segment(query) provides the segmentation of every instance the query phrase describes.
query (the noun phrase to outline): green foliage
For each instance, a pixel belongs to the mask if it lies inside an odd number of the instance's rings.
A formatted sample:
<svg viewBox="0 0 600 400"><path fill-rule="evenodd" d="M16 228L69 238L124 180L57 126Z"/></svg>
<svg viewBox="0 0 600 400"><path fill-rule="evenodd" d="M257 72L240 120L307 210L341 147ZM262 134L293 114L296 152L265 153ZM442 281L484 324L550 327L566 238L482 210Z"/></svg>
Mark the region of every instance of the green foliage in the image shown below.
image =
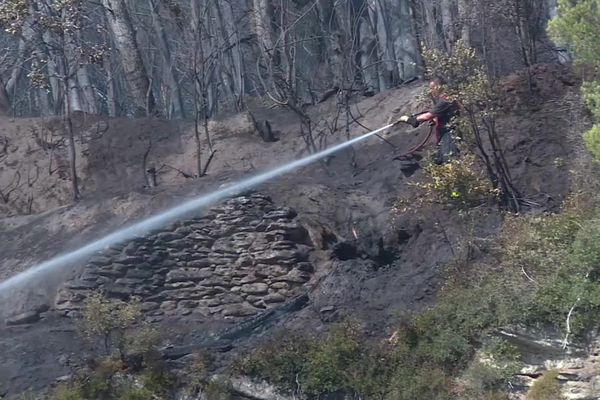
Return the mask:
<svg viewBox="0 0 600 400"><path fill-rule="evenodd" d="M307 362L307 350L315 344L315 339L303 337L289 333L284 333L274 338L274 340L266 344L253 353L239 360L236 366L237 369L244 373L258 378L267 380L273 384L292 388L295 384L295 378L296 374L300 373Z"/></svg>
<svg viewBox="0 0 600 400"><path fill-rule="evenodd" d="M450 400L454 398L450 390L452 386L451 377L444 371L433 366L422 365L417 369L400 368L395 372L394 377L390 384L390 393L384 398L388 400L409 400L420 399L443 400Z"/></svg>
<svg viewBox="0 0 600 400"><path fill-rule="evenodd" d="M216 400L233 400L233 392L231 386L229 382L225 380L213 380L208 382L204 388L204 392L207 399Z"/></svg>
<svg viewBox="0 0 600 400"><path fill-rule="evenodd" d="M569 329L576 335L597 324L595 316L600 310L600 272L598 268L600 257L600 230L599 223L600 213L596 210L568 210L561 214L545 216L541 218L515 219L505 224L505 238L502 243L503 260L506 274L520 274L528 279L519 284L521 296L520 307L522 318L529 323L550 324L567 330L566 321L567 316L572 308ZM507 286L517 279L507 280Z"/></svg>
<svg viewBox="0 0 600 400"><path fill-rule="evenodd" d="M473 48L469 48L460 40L451 55L437 49L426 49L423 54L429 76L441 78L446 81L439 89L448 99L453 100L460 106L460 115L454 118L453 124L458 135L462 138L461 147L465 147L471 153L476 154L485 166L484 170L493 189L499 189L497 195L501 200L501 204L505 205L513 211L518 211L520 207L518 199L520 197L512 181L509 167L504 156L500 136L496 128L496 116L501 102L496 81L491 80Z"/></svg>
<svg viewBox="0 0 600 400"><path fill-rule="evenodd" d="M299 387L304 393L315 396L338 392L356 394L364 398L381 398L387 389L387 383L395 363L390 357L389 349L368 346L361 340L359 327L353 323L348 322L335 326L324 338L309 338L292 335L281 336L239 361L236 368L239 372L268 381L291 390Z"/></svg>
<svg viewBox="0 0 600 400"><path fill-rule="evenodd" d="M569 47L577 59L590 63L596 66L600 66L600 29L600 3L596 0L580 0L576 1L568 0L558 0L557 16L549 24L549 31L551 36L558 42Z"/></svg>
<svg viewBox="0 0 600 400"><path fill-rule="evenodd" d="M549 24L549 31L552 37L559 43L567 45L573 53L577 61L585 63L596 68L600 68L600 2L596 0L582 0L578 1L564 0L558 0L558 15ZM596 122L600 122L600 82L596 81L586 82L582 87L582 95L585 103L595 118ZM589 150L598 161L600 161L600 126L597 124L583 136Z"/></svg>
<svg viewBox="0 0 600 400"><path fill-rule="evenodd" d="M432 77L438 77L443 79L448 83L442 86L442 92L453 100L458 100L463 108L470 110L489 108L496 99L496 92L484 69L482 62L478 57L474 48L467 47L464 42L458 41L452 55L438 49L424 49L423 56L427 66L427 74Z"/></svg>
<svg viewBox="0 0 600 400"><path fill-rule="evenodd" d="M584 83L582 87L582 96L587 107L592 113L596 121L600 121L600 82L598 81ZM600 161L600 124L595 124L589 131L584 134L584 140L587 147L596 160Z"/></svg>
<svg viewBox="0 0 600 400"><path fill-rule="evenodd" d="M452 204L463 207L469 207L496 198L499 192L492 188L489 182L475 165L475 157L472 155L465 155L459 160L452 160L441 165L431 164L425 167L426 179L425 183L417 183L416 186L420 187L423 191L423 199L428 202L437 203Z"/></svg>
<svg viewBox="0 0 600 400"><path fill-rule="evenodd" d="M159 398L167 393L173 386L175 379L166 369L158 349L162 336L156 329L148 325L136 324L142 315L139 301L134 299L129 303L108 299L100 293L94 293L88 298L82 311L82 319L80 326L82 334L93 340L102 339L108 356L97 361L94 369L78 371L79 376L54 391L49 399L58 400L75 398L82 399L125 399L129 400ZM142 362L142 371L136 376L126 373L124 361L140 355ZM113 348L118 349L118 354L113 354Z"/></svg>
<svg viewBox="0 0 600 400"><path fill-rule="evenodd" d="M80 400L84 398L84 394L81 385L77 383L68 383L57 386L53 391L48 400Z"/></svg>
<svg viewBox="0 0 600 400"><path fill-rule="evenodd" d="M570 340L599 325L596 317L600 312L600 209L589 206L595 203L574 199L566 202L562 213L537 216L506 216L503 230L490 254L497 260L495 264L473 266L466 262L448 271L444 286L439 292L436 304L413 315L401 318L398 329L388 343L381 345L365 344L356 325L339 325L323 338L298 338L291 336L281 339L281 347L275 342L245 358L240 371L294 390L298 384L304 393L318 397L327 393L340 392L367 399L401 400L414 398L480 400L507 400L505 391L520 366L519 354L516 349L493 334L498 327L516 324L560 327L567 333L566 318L570 311ZM531 399L552 398L551 379L546 377L533 392Z"/></svg>
<svg viewBox="0 0 600 400"><path fill-rule="evenodd" d="M600 124L595 124L591 130L585 133L584 138L585 143L589 151L590 151L597 161L600 161Z"/></svg>
<svg viewBox="0 0 600 400"><path fill-rule="evenodd" d="M527 400L564 400L564 395L562 397L560 385L557 379L558 375L558 370L551 370L546 372L540 377L534 383L527 394Z"/></svg>
<svg viewBox="0 0 600 400"><path fill-rule="evenodd" d="M89 296L86 301L82 313L83 320L81 326L81 331L88 339L101 339L103 343L105 350L108 355L112 354L112 350L116 348L122 356L128 339L125 334L142 315L140 305L139 299L132 299L129 303L107 299L102 293L96 292Z"/></svg>
<svg viewBox="0 0 600 400"><path fill-rule="evenodd" d="M153 392L145 387L132 384L127 384L120 387L117 394L116 399L121 400L146 400L150 399L157 398Z"/></svg>

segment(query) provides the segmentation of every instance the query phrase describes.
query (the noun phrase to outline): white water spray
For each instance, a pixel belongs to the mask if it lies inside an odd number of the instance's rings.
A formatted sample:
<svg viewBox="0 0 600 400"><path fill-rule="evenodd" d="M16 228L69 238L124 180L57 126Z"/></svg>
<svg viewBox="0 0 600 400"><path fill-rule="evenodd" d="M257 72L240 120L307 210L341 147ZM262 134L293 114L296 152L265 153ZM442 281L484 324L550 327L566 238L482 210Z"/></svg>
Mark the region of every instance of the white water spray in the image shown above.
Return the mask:
<svg viewBox="0 0 600 400"><path fill-rule="evenodd" d="M56 257L28 269L0 283L0 292L19 286L41 273L48 272L74 262L79 259L110 246L129 240L162 226L184 215L220 201L281 175L291 172L375 135L394 125L390 124L383 127L301 159L289 163L274 169L232 184L227 187L188 201L154 216L141 221L129 227L124 228L86 245L74 251Z"/></svg>

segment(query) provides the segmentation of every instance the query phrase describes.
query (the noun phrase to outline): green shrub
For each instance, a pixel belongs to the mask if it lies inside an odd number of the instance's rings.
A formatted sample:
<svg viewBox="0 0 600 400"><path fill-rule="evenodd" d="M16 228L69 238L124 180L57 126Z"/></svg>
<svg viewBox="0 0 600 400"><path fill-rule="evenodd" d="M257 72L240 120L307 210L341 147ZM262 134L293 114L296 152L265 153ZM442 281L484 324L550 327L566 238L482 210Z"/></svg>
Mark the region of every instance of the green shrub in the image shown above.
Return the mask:
<svg viewBox="0 0 600 400"><path fill-rule="evenodd" d="M233 400L233 395L231 385L228 381L224 380L212 380L207 384L203 390L207 399L214 400Z"/></svg>
<svg viewBox="0 0 600 400"><path fill-rule="evenodd" d="M125 384L120 387L117 394L116 399L121 400L146 400L153 399L157 398L154 393L150 390L142 386L137 386L131 383Z"/></svg>
<svg viewBox="0 0 600 400"><path fill-rule="evenodd" d="M314 339L301 336L286 332L277 336L272 340L262 346L251 354L238 360L235 367L238 371L257 378L266 380L276 385L291 388L295 386L295 378L303 369L308 360L306 351L314 345Z"/></svg>
<svg viewBox="0 0 600 400"><path fill-rule="evenodd" d="M549 370L534 382L527 394L527 400L564 400L561 391L561 387L557 379L558 375L558 370Z"/></svg>
<svg viewBox="0 0 600 400"><path fill-rule="evenodd" d="M600 124L595 124L591 130L584 134L584 140L586 145L588 149L592 154L596 160L600 162Z"/></svg>
<svg viewBox="0 0 600 400"><path fill-rule="evenodd" d="M53 389L49 396L49 400L81 400L85 398L83 389L80 383L76 382L69 382L71 383L62 384Z"/></svg>
<svg viewBox="0 0 600 400"><path fill-rule="evenodd" d="M441 165L431 164L425 167L426 178L426 182L415 184L424 191L424 196L427 201L435 203L448 203L463 206L473 206L497 197L498 191L493 189L485 177L475 165L475 157L472 155L465 155L459 160L452 160Z"/></svg>
<svg viewBox="0 0 600 400"><path fill-rule="evenodd" d="M361 344L359 340L357 326L345 324L333 328L327 338L320 343L313 343L307 353L307 359L300 376L302 388L309 394L333 393L339 391L351 391L355 389L353 379L351 375L353 369L362 358L361 349Z"/></svg>
<svg viewBox="0 0 600 400"><path fill-rule="evenodd" d="M440 400L450 400L454 398L452 394L452 379L446 372L436 367L425 364L418 367L418 369L407 368L403 366L395 372L394 377L390 385L390 393L384 398L387 400L412 400L417 399Z"/></svg>
<svg viewBox="0 0 600 400"><path fill-rule="evenodd" d="M111 355L115 348L123 357L126 340L125 334L142 315L140 305L139 299L133 299L128 303L120 301L108 299L101 292L96 292L88 297L82 310L82 316L81 331L87 338L101 341L103 345L107 355Z"/></svg>

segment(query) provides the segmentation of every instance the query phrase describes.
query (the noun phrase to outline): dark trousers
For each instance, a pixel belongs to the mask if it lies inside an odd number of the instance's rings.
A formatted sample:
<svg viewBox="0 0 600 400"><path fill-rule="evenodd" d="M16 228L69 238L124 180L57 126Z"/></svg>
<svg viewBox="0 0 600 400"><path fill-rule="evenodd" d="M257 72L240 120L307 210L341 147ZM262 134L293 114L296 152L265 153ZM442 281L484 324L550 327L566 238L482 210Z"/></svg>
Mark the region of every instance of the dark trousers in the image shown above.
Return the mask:
<svg viewBox="0 0 600 400"><path fill-rule="evenodd" d="M443 164L447 162L451 159L459 156L459 151L455 143L454 144L453 130L446 128L442 128L440 133L438 132L440 139L438 143L438 152L435 159L435 163L439 165Z"/></svg>

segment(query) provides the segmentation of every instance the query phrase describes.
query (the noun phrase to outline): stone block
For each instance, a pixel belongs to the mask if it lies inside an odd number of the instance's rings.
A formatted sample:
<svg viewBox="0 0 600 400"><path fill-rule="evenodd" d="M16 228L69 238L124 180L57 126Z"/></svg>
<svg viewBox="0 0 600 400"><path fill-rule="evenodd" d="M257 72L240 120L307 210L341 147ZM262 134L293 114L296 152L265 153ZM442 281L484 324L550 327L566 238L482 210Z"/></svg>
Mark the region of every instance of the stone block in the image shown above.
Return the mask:
<svg viewBox="0 0 600 400"><path fill-rule="evenodd" d="M167 311L173 310L177 308L177 302L175 301L165 301L160 305L160 309Z"/></svg>
<svg viewBox="0 0 600 400"><path fill-rule="evenodd" d="M189 282L179 282L169 283L165 283L164 288L167 289L177 289L188 288L196 286L196 283L191 281L187 281Z"/></svg>
<svg viewBox="0 0 600 400"><path fill-rule="evenodd" d="M132 268L128 270L127 269L126 276L127 278L131 278L143 280L143 279L147 279L153 277L154 273L155 272L151 269L145 269L138 267L136 268Z"/></svg>
<svg viewBox="0 0 600 400"><path fill-rule="evenodd" d="M130 297L133 293L133 288L128 287L116 284L109 284L104 286L104 289L108 297L113 297L123 299Z"/></svg>
<svg viewBox="0 0 600 400"><path fill-rule="evenodd" d="M294 269L284 276L273 278L273 282L282 282L301 283L299 284L305 283L309 281L311 276L307 272L296 270L298 269Z"/></svg>
<svg viewBox="0 0 600 400"><path fill-rule="evenodd" d="M144 282L143 279L127 278L120 278L115 281L116 284L125 286L134 287L140 285Z"/></svg>
<svg viewBox="0 0 600 400"><path fill-rule="evenodd" d="M12 316L6 319L6 325L11 326L29 324L36 322L40 320L40 316L39 312L35 311L29 311L16 315Z"/></svg>
<svg viewBox="0 0 600 400"><path fill-rule="evenodd" d="M272 283L270 286L271 288L279 290L284 289L286 290L289 289L289 284L286 282L275 282L277 283Z"/></svg>
<svg viewBox="0 0 600 400"><path fill-rule="evenodd" d="M243 317L250 316L256 314L259 310L251 305L246 303L240 304L235 304L223 306L221 312L223 316L228 317Z"/></svg>
<svg viewBox="0 0 600 400"><path fill-rule="evenodd" d="M181 282L186 282L190 281L194 282L209 278L213 276L213 272L210 270L184 269L177 269L169 272L166 276L166 283Z"/></svg>
<svg viewBox="0 0 600 400"><path fill-rule="evenodd" d="M285 275L289 272L289 269L278 265L257 265L256 268L255 274L260 277L263 278L273 277L277 277Z"/></svg>
<svg viewBox="0 0 600 400"><path fill-rule="evenodd" d="M279 219L291 219L296 218L297 214L293 209L285 207L283 207L266 213L263 216L264 219L278 220Z"/></svg>
<svg viewBox="0 0 600 400"><path fill-rule="evenodd" d="M190 300L183 300L179 302L178 307L183 308L189 309L192 308L196 308L199 304L199 302L198 301Z"/></svg>
<svg viewBox="0 0 600 400"><path fill-rule="evenodd" d="M160 306L160 304L155 302L145 302L141 304L141 308L140 306L142 312L147 312L155 310L159 308Z"/></svg>
<svg viewBox="0 0 600 400"><path fill-rule="evenodd" d="M254 283L250 284L247 284L242 286L242 292L249 294L264 294L268 293L268 288L267 284L263 283Z"/></svg>
<svg viewBox="0 0 600 400"><path fill-rule="evenodd" d="M198 259L192 260L187 262L186 266L189 268L198 268L196 269L208 268L212 265L211 264L208 258L201 258L203 259Z"/></svg>
<svg viewBox="0 0 600 400"><path fill-rule="evenodd" d="M243 277L240 281L241 284L245 284L254 283L260 280L258 277L252 274L251 274Z"/></svg>
<svg viewBox="0 0 600 400"><path fill-rule="evenodd" d="M174 232L162 232L155 235L154 238L157 241L168 243L184 238L185 235L180 233Z"/></svg>
<svg viewBox="0 0 600 400"><path fill-rule="evenodd" d="M263 299L265 303L279 303L284 302L286 301L286 297L279 293L272 293L267 295L263 298Z"/></svg>
<svg viewBox="0 0 600 400"><path fill-rule="evenodd" d="M98 256L100 257L95 257L91 259L88 263L90 265L102 267L111 265L113 261L109 258L102 256Z"/></svg>
<svg viewBox="0 0 600 400"><path fill-rule="evenodd" d="M99 285L95 282L85 281L70 281L65 284L65 288L72 290L93 290L97 289Z"/></svg>

